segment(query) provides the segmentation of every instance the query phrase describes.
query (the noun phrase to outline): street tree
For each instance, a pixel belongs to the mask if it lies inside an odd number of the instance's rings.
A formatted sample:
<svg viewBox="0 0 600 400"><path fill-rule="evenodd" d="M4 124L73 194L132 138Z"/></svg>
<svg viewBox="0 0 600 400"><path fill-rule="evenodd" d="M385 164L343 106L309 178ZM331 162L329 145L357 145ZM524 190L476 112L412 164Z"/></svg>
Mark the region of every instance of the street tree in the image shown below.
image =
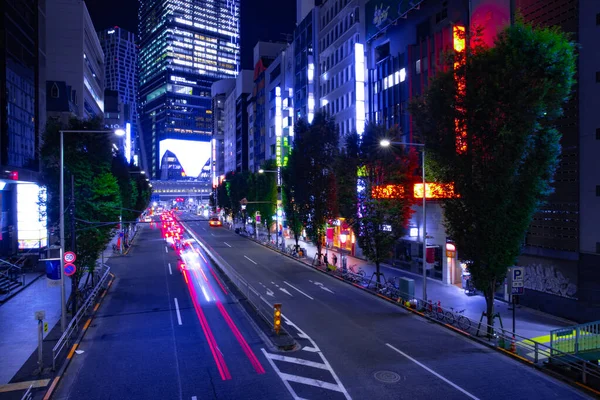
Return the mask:
<svg viewBox="0 0 600 400"><path fill-rule="evenodd" d="M298 184L296 180L297 178L297 160L293 158L290 158L286 167L282 169L282 179L283 183L282 188L282 202L288 226L294 236L295 245L297 252L299 247L299 240L304 227L301 216L299 206L296 200L296 195Z"/></svg>
<svg viewBox="0 0 600 400"><path fill-rule="evenodd" d="M259 202L248 206L248 207L253 206L252 209L254 212L250 215L254 216L255 211L259 211L261 216L261 222L266 225L269 240L271 236L270 228L273 224L273 218L276 214L277 194L277 174L270 172L265 172L263 173L257 173L253 174L254 191L252 197L248 197L249 200ZM268 171L275 171L277 167L276 166L275 160L267 160L262 165L261 169ZM277 236L277 227L275 233Z"/></svg>
<svg viewBox="0 0 600 400"><path fill-rule="evenodd" d="M345 150L339 163L338 184L341 195L340 206L342 214L357 235L357 241L365 257L376 265L376 280L379 285L381 276L380 267L381 263L391 258L396 241L406 234L408 223L413 212L412 207L415 203L412 190L416 175L418 163L416 152L412 149L398 151L380 148L381 139L400 140L401 132L396 128L388 130L379 125L368 124L361 139L356 133L347 137ZM353 171L346 171L352 167Z"/></svg>
<svg viewBox="0 0 600 400"><path fill-rule="evenodd" d="M494 318L494 294L505 278L508 268L515 264L533 215L553 189L551 185L559 162L561 133L556 129L556 121L562 114L563 104L569 99L574 81L576 61L575 46L565 34L554 28L537 28L518 22L499 33L493 48L486 48L477 41L449 59L449 72L440 72L432 80L424 96L411 105L410 109L419 132L427 146L429 172L442 182L454 182L456 197L443 201L447 233L456 243L461 259L467 261L475 286L485 294L487 320L491 334Z"/></svg>
<svg viewBox="0 0 600 400"><path fill-rule="evenodd" d="M290 164L294 165L292 179L295 184L294 198L298 208L300 216L308 237L317 247L317 254L321 256L321 251L325 237L327 220L337 217L336 187L334 169L335 160L338 154L339 134L333 119L325 114L317 112L311 125L301 118L295 126L295 142L289 158Z"/></svg>

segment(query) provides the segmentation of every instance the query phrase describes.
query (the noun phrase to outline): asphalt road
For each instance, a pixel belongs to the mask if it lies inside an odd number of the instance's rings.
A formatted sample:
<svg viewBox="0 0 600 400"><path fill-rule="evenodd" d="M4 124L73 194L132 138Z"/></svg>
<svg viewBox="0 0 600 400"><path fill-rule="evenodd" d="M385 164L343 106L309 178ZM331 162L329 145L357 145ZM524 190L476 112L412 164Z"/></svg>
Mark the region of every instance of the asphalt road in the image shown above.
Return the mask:
<svg viewBox="0 0 600 400"><path fill-rule="evenodd" d="M178 261L172 249L167 247L157 227L145 226L138 234L134 245L127 256L111 259L108 263L116 277L112 286L78 349L84 352L75 354L52 399L186 399L190 400L221 399L245 399L290 398L288 390L271 367L261 350L265 345L247 315L207 264L182 274L178 269Z"/></svg>
<svg viewBox="0 0 600 400"><path fill-rule="evenodd" d="M389 303L262 246L227 229L209 227L207 222L190 214L180 216L207 247L208 251L218 253L222 258L270 301L281 303L287 329L300 340L302 350L280 354L261 349L294 398L413 399L579 399L588 397L571 387L532 369L508 357L401 309ZM265 393L264 399L273 398Z"/></svg>

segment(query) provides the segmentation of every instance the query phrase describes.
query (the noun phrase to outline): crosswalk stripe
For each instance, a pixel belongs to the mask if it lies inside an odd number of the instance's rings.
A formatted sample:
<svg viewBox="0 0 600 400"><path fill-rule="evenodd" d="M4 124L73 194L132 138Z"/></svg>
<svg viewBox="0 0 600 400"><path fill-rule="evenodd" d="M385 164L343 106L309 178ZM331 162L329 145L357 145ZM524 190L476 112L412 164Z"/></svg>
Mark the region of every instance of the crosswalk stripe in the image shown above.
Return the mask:
<svg viewBox="0 0 600 400"><path fill-rule="evenodd" d="M272 359L275 360L293 363L321 369L328 370L328 367L324 364L303 359L292 357L284 356L277 354L273 354L267 353L267 356Z"/></svg>
<svg viewBox="0 0 600 400"><path fill-rule="evenodd" d="M308 385L322 388L334 391L343 392L345 391L336 384L325 382L320 380L293 375L285 373L280 373L280 377L284 380L295 382Z"/></svg>

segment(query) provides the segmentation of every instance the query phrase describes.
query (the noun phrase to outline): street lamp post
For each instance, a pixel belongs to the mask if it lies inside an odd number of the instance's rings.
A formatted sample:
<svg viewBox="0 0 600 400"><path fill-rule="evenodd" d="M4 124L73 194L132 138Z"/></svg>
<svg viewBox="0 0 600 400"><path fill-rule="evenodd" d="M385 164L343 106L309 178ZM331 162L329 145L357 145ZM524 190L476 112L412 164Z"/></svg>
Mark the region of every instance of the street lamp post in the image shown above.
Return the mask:
<svg viewBox="0 0 600 400"><path fill-rule="evenodd" d="M107 130L89 130L84 131L80 130L60 130L60 171L59 194L59 216L60 238L60 274L61 296L61 330L63 333L66 329L66 298L64 272L64 262L63 255L65 247L65 224L64 213L65 209L64 204L64 133L113 133L119 136L125 135L125 131L122 129L118 129L113 131Z"/></svg>
<svg viewBox="0 0 600 400"><path fill-rule="evenodd" d="M269 170L259 169L258 173L273 173L277 174L277 188L278 186L277 194L276 217L276 245L278 248L279 244L279 238L278 240L279 232L279 208L282 201L281 188L281 178L280 171L278 170Z"/></svg>
<svg viewBox="0 0 600 400"><path fill-rule="evenodd" d="M347 240L348 236L348 231L345 230L340 233L339 237L341 245L340 249L341 251L341 258L342 272L346 272L347 267L346 266L346 261L344 253L345 251L345 244Z"/></svg>
<svg viewBox="0 0 600 400"><path fill-rule="evenodd" d="M423 187L422 194L422 205L423 209L422 214L422 246L423 256L422 260L423 290L422 294L424 302L427 302L427 290L426 257L427 251L426 236L426 190L425 167L425 145L421 143L397 142L393 142L386 139L380 141L380 145L383 147L388 147L391 145L405 145L409 146L420 147L422 151L422 183Z"/></svg>

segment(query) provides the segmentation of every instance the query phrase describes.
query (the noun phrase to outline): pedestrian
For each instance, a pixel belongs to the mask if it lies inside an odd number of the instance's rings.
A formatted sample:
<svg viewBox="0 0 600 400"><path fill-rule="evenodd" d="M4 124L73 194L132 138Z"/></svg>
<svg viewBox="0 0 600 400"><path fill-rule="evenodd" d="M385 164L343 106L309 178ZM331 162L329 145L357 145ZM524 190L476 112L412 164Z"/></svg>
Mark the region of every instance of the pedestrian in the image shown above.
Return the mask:
<svg viewBox="0 0 600 400"><path fill-rule="evenodd" d="M334 252L332 255L333 265L336 266L337 266L337 256Z"/></svg>

